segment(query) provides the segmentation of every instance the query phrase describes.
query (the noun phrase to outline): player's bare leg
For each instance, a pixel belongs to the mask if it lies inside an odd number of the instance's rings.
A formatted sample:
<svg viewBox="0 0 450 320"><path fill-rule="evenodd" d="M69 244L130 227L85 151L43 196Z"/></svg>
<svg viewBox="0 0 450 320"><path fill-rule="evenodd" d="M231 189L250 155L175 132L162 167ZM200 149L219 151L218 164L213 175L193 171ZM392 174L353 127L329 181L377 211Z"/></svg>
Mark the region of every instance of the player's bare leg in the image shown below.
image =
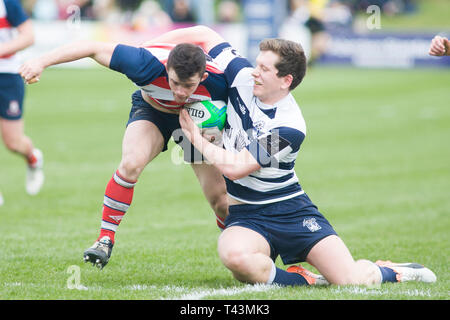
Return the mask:
<svg viewBox="0 0 450 320"><path fill-rule="evenodd" d="M15 120L0 119L0 129L3 141L7 149L22 156L26 160L27 164L26 184L25 185L27 193L31 195L36 195L41 189L44 182L44 174L42 169L43 165L43 156L40 150L34 148L31 139L24 134L24 123L23 119Z"/></svg>
<svg viewBox="0 0 450 320"><path fill-rule="evenodd" d="M6 147L11 151L23 155L25 158L32 153L33 147L32 142L30 138L24 135L24 122L22 119L16 120L12 120L0 119L0 125L2 136L3 141Z"/></svg>
<svg viewBox="0 0 450 320"><path fill-rule="evenodd" d="M328 283L324 277L313 273L300 266L293 266L287 271L277 268L270 257L270 246L266 239L258 233L250 229L239 226L230 226L222 232L218 242L218 248L219 256L224 265L232 272L234 277L241 282L252 283L276 284L284 286L309 285L324 285Z"/></svg>
<svg viewBox="0 0 450 320"><path fill-rule="evenodd" d="M122 145L122 158L118 168L119 173L124 178L131 181L136 181L147 164L153 160L163 149L164 141L163 137L158 128L151 122L144 120L138 120L129 124L125 133Z"/></svg>
<svg viewBox="0 0 450 320"><path fill-rule="evenodd" d="M221 173L213 166L209 164L205 163L199 164L190 164L196 175L204 194L214 212L216 216L216 221L218 226L222 231L224 228L224 222L226 217L228 213L228 200L225 181Z"/></svg>
<svg viewBox="0 0 450 320"><path fill-rule="evenodd" d="M321 240L312 248L307 257L307 262L312 265L331 283L341 285L353 284L358 285L358 284L373 285L381 282L380 273L375 264L367 260L361 260L355 261L350 252L342 240L338 236L332 235Z"/></svg>
<svg viewBox="0 0 450 320"><path fill-rule="evenodd" d="M339 237L333 235L325 238L318 242L311 250L307 257L307 262L316 267L321 274L332 284L344 285L348 284L359 285L375 285L384 282L396 282L411 281L432 282L436 282L436 277L432 271L416 263L393 263L389 261L377 261L377 264L367 260L363 260L354 261L347 247Z"/></svg>
<svg viewBox="0 0 450 320"><path fill-rule="evenodd" d="M219 256L224 265L231 271L236 279L242 282L257 283L266 283L270 274L272 266L272 261L270 258L270 248L268 243L262 235L250 229L238 226L231 226L223 231L220 236L218 242L218 250Z"/></svg>
<svg viewBox="0 0 450 320"><path fill-rule="evenodd" d="M164 140L159 130L153 123L143 120L138 120L129 124L125 132L122 145L122 158L117 171L110 180L106 188L103 208L101 228L99 237L92 247L88 249L84 252L84 260L102 268L108 263L114 243L114 239L115 233L127 210L131 204L134 188L137 180L147 164L153 160L162 150L164 144Z"/></svg>

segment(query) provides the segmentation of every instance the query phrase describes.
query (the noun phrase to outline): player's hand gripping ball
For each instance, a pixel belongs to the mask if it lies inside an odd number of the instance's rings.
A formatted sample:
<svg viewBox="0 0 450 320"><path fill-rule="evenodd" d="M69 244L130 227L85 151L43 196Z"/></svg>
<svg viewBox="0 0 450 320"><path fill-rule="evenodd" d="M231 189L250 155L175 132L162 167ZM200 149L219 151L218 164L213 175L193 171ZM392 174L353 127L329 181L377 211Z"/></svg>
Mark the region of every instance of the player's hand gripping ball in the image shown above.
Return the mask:
<svg viewBox="0 0 450 320"><path fill-rule="evenodd" d="M190 116L193 121L201 130L204 136L212 137L212 142L217 145L222 145L222 132L225 125L226 119L226 112L227 106L225 102L220 100L216 100L214 101L203 101L186 104L185 106Z"/></svg>

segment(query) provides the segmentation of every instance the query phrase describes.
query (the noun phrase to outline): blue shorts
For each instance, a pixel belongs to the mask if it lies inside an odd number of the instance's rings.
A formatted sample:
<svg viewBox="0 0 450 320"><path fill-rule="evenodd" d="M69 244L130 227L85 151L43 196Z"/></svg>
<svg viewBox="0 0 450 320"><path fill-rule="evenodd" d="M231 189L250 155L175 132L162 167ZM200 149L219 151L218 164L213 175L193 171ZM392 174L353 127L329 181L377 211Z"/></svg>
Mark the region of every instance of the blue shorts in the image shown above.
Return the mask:
<svg viewBox="0 0 450 320"><path fill-rule="evenodd" d="M162 151L163 152L167 150L168 142L172 136L175 142L181 146L184 152L184 161L191 163L199 163L203 162L203 156L190 142L184 135L179 124L179 115L162 112L154 108L143 99L140 90L137 91L132 94L132 106L127 124L127 126L131 123L138 120L145 120L153 123L160 131L164 139L164 145Z"/></svg>
<svg viewBox="0 0 450 320"><path fill-rule="evenodd" d="M270 256L274 262L279 255L285 265L292 264L306 261L306 257L313 246L319 241L328 236L337 234L325 217L319 211L306 194L294 198L270 204L256 205L251 204L233 205L229 207L229 214L225 221L225 227L236 226L241 226L255 231L260 234L266 239L270 246L271 251Z"/></svg>
<svg viewBox="0 0 450 320"><path fill-rule="evenodd" d="M17 120L22 118L23 111L24 89L24 82L19 74L5 73L0 73L0 117L5 119L12 120Z"/></svg>

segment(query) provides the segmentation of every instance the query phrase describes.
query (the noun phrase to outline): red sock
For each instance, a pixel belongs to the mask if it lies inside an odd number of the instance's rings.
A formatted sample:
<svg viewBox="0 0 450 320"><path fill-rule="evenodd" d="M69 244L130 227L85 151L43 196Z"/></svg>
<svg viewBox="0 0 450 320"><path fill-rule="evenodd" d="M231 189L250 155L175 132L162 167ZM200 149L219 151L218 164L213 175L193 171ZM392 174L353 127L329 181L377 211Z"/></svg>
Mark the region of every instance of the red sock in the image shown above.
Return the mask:
<svg viewBox="0 0 450 320"><path fill-rule="evenodd" d="M136 182L131 182L124 179L120 176L117 170L109 182L106 188L104 199L103 207L101 228L98 240L105 236L109 236L113 244L114 242L114 237L117 229L132 201L133 193Z"/></svg>
<svg viewBox="0 0 450 320"><path fill-rule="evenodd" d="M218 227L222 232L225 228L225 223L224 219L220 218L216 213L216 222Z"/></svg>
<svg viewBox="0 0 450 320"><path fill-rule="evenodd" d="M26 160L27 160L28 165L31 167L36 164L37 160L36 155L35 157L34 152L32 152L31 155L27 156Z"/></svg>

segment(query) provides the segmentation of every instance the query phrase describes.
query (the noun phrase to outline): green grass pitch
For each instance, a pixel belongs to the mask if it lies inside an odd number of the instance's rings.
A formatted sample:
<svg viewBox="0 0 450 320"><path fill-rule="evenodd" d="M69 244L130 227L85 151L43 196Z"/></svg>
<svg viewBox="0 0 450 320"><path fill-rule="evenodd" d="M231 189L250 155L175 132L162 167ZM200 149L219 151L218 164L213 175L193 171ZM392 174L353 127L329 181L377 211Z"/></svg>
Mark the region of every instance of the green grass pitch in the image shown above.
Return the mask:
<svg viewBox="0 0 450 320"><path fill-rule="evenodd" d="M120 74L101 68L78 70L55 68L45 72L38 84L28 86L25 107L26 132L44 152L46 182L39 196L31 197L24 192L25 165L22 159L0 147L0 187L6 202L0 209L0 300L97 299L257 299L292 300L331 299L448 300L450 296L449 262L450 196L450 72L436 69L407 71L336 68L316 68L309 71L303 83L294 93L307 123L308 133L297 161L296 170L303 187L347 244L355 259L390 259L397 262L419 262L433 269L439 280L434 284L411 283L385 284L374 288L346 286L285 288L247 285L237 282L219 260L216 249L219 232L212 211L205 201L190 165L173 164L171 158L176 153L171 142L169 151L160 155L143 172L135 189L134 201L118 230L115 247L109 264L102 271L82 262L82 252L96 240L99 230L104 190L120 160L122 138L135 86Z"/></svg>

